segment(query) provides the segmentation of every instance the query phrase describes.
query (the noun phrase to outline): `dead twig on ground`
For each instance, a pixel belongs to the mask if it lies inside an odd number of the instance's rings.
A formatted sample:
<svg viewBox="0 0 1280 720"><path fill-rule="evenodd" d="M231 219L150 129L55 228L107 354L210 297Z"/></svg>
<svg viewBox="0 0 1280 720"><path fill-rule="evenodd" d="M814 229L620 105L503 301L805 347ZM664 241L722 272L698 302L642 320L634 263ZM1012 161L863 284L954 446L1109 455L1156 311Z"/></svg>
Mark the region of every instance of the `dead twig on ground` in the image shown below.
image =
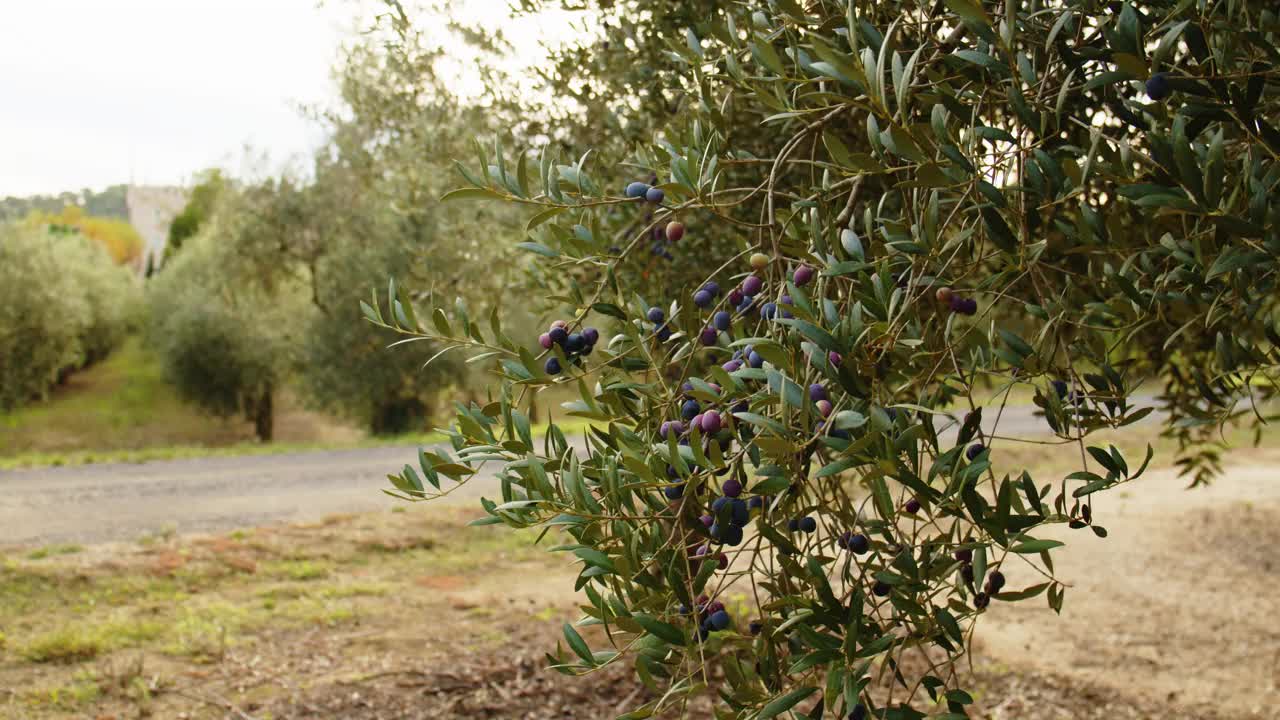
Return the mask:
<svg viewBox="0 0 1280 720"><path fill-rule="evenodd" d="M207 697L192 692L174 688L173 693L209 705L220 708L234 714L242 720L256 720L258 719L248 714L233 703L223 698L217 696Z"/></svg>

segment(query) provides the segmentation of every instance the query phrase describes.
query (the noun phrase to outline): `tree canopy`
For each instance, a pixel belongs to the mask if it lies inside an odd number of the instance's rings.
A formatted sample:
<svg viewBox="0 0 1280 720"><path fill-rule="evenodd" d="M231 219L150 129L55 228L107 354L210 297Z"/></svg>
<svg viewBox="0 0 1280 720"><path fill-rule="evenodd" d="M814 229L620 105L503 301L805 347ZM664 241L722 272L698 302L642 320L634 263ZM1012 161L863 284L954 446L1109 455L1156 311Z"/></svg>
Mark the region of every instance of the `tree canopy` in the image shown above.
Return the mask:
<svg viewBox="0 0 1280 720"><path fill-rule="evenodd" d="M425 452L393 482L406 499L436 498L485 466L499 465L500 495L483 500L484 522L538 528L564 536L555 549L581 561L582 626L604 626L603 647L591 647L572 624L551 660L557 671L588 676L605 664L632 663L654 697L622 718L678 713L695 696L714 689L719 717L772 718L791 712L857 718L964 717L969 698L960 669L978 619L1008 602L1042 601L1060 612L1067 587L1054 573L1054 525L1106 536L1100 497L1142 476L1153 452L1131 457L1091 435L1132 424L1156 410L1192 483L1208 482L1218 465L1217 431L1225 422L1263 423L1277 394L1280 231L1280 77L1276 10L1262 0L1217 4L1054 1L888 0L843 3L778 0L751 8L733 3L599 4L628 21L604 32L611 45L579 66L585 82L624 111L595 106L571 134L487 142L479 158L459 154L461 184L446 199L523 206L530 220L514 243L542 266L534 275L560 319L529 349L533 329L503 327L495 314L411 294L399 283L363 304L368 322L464 352L496 375L492 399L458 409L450 452ZM595 423L583 441L573 444L556 427L535 444L524 408L532 395L557 384L578 390L564 410ZM1010 438L981 395L1029 390L1043 416L1048 439ZM1001 450L1030 441L1077 463L1069 473L1037 478ZM596 159L574 143L619 147L606 131L620 114L635 118L637 145L623 163ZM1161 388L1155 399L1134 397L1145 382Z"/></svg>

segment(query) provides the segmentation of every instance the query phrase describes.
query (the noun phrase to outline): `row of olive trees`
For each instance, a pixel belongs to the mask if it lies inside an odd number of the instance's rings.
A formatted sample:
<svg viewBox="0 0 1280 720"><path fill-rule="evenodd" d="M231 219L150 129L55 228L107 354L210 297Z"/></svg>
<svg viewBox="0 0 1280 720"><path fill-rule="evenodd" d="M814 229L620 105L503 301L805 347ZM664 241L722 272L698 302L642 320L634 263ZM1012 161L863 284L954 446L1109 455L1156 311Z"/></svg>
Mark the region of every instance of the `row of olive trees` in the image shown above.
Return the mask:
<svg viewBox="0 0 1280 720"><path fill-rule="evenodd" d="M43 397L69 374L101 359L117 346L132 327L140 295L137 281L126 268L116 265L102 245L74 231L22 224L0 224L0 410L7 410Z"/></svg>

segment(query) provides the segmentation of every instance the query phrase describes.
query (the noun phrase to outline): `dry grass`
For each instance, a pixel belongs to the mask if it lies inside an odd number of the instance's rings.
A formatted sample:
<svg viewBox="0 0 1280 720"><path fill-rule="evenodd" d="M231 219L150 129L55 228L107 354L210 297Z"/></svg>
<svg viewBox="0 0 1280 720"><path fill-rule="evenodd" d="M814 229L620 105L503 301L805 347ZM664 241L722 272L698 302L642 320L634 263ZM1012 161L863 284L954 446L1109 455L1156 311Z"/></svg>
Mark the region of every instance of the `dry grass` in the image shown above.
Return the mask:
<svg viewBox="0 0 1280 720"><path fill-rule="evenodd" d="M269 527L214 536L92 547L74 555L50 555L34 562L28 549L12 548L0 571L0 624L7 649L0 664L0 717L60 717L95 704L136 703L128 694L109 693L102 666L135 658L170 680L202 667L223 667L229 658L251 653L270 655L290 650L277 645L282 637L321 633L350 633L378 627L376 634L392 638L401 624L423 627L423 619L454 612L469 620L456 627L464 645L500 643L506 636L501 624L488 620L497 605L508 605L492 578L530 573L555 574L561 562L532 545L530 534L497 528L467 528L470 510L414 507L405 512L334 516L315 523ZM181 708L190 704L179 696L166 697L160 681L147 697ZM510 620L526 619L547 603L526 603ZM429 633L438 640L442 628L432 626Z"/></svg>

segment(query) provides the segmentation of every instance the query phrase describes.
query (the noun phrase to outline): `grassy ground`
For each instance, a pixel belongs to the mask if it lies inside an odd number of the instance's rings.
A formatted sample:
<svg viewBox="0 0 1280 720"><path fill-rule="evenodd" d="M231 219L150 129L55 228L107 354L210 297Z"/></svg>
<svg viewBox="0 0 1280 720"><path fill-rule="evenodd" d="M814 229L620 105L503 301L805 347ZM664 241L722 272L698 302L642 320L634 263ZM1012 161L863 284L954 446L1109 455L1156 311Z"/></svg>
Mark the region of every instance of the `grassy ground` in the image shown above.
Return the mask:
<svg viewBox="0 0 1280 720"><path fill-rule="evenodd" d="M236 446L253 441L252 424L238 419L222 419L206 415L182 400L164 378L158 360L135 336L101 363L71 376L46 402L30 405L0 416L0 456L13 465L21 457L35 459L134 453L143 453L152 448L181 453L182 448ZM289 397L282 397L276 420L276 435L283 445L352 442L364 434L347 424L303 409Z"/></svg>
<svg viewBox="0 0 1280 720"><path fill-rule="evenodd" d="M429 619L447 614L461 649L491 647L507 638L505 627L551 613L545 598L522 590L520 605L493 583L494 575L509 578L516 567L521 573L555 574L557 565L523 533L463 526L470 511L412 507L399 512L332 516L315 523L243 530L213 537L159 539L137 544L9 550L0 571L0 717L78 717L90 707L149 711L158 697L167 696L168 707L189 705L201 684L190 679L218 673L255 654L290 654L287 639L313 634L392 636L399 626L408 627L406 639L427 632L438 641L445 638ZM266 683L237 693L238 703L253 705L275 696L278 688ZM363 668L348 667L345 672L358 674Z"/></svg>
<svg viewBox="0 0 1280 720"><path fill-rule="evenodd" d="M137 338L131 338L115 353L97 365L72 376L48 401L0 415L0 469L108 462L134 462L195 457L286 453L306 450L434 443L444 439L440 434L424 433L374 437L347 422L302 408L287 392L277 400L276 441L266 445L254 440L252 424L237 418L218 418L207 415L183 401L164 379L158 361ZM544 408L559 403L546 400ZM584 423L568 424L579 429Z"/></svg>

